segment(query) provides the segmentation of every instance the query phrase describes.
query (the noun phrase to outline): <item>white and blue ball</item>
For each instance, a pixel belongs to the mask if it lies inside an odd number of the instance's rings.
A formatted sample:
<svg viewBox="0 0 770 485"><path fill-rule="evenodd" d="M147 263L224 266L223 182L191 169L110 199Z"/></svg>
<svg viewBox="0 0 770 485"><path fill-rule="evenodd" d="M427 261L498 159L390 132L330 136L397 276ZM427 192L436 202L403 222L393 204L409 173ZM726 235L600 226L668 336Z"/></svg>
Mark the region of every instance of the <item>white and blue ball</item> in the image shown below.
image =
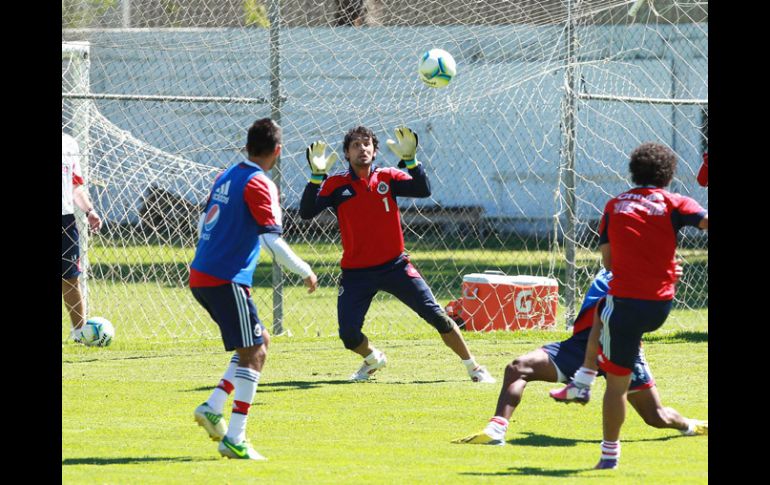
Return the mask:
<svg viewBox="0 0 770 485"><path fill-rule="evenodd" d="M115 330L113 324L105 318L101 317L91 317L86 323L82 329L82 341L86 346L105 347L110 345L115 334Z"/></svg>
<svg viewBox="0 0 770 485"><path fill-rule="evenodd" d="M445 50L434 48L424 53L420 59L418 72L420 80L428 86L435 88L439 88L447 86L456 74L456 63L453 57Z"/></svg>

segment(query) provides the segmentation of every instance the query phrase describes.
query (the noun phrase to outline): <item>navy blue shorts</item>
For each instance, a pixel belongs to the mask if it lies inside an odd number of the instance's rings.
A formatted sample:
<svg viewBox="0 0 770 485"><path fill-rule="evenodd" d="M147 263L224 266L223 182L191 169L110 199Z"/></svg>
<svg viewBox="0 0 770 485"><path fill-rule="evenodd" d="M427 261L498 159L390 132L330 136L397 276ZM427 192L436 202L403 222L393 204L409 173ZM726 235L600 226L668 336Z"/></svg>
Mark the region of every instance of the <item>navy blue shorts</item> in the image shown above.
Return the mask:
<svg viewBox="0 0 770 485"><path fill-rule="evenodd" d="M616 375L627 375L632 372L634 364L641 350L641 341L643 334L655 331L663 325L672 307L672 300L657 301L615 297L609 294L598 306L597 310L603 324L600 339L599 365L604 370Z"/></svg>
<svg viewBox="0 0 770 485"><path fill-rule="evenodd" d="M545 344L541 349L547 353L550 359L557 369L559 376L559 382L568 382L579 368L583 365L590 328L588 328L564 341ZM655 381L642 350L634 362L632 379L629 388L629 392L637 391L650 388L655 385ZM604 371L600 370L598 375L602 376L606 375Z"/></svg>
<svg viewBox="0 0 770 485"><path fill-rule="evenodd" d="M364 323L365 316L375 295L381 290L393 295L428 322L436 321L436 316L443 313L429 287L404 254L393 261L377 267L363 270L342 270L337 305L338 314L339 336L345 342L346 348L354 348L363 341L364 335L361 330Z"/></svg>
<svg viewBox="0 0 770 485"><path fill-rule="evenodd" d="M77 277L81 274L79 244L79 234L74 214L62 215L62 279L71 279Z"/></svg>
<svg viewBox="0 0 770 485"><path fill-rule="evenodd" d="M207 287L195 287L191 288L192 293L195 298L207 311L220 328L223 342L226 350L231 351L237 348L245 348L264 344L263 332L265 329L258 317L257 309L250 296L247 287L238 284L232 283L226 285Z"/></svg>

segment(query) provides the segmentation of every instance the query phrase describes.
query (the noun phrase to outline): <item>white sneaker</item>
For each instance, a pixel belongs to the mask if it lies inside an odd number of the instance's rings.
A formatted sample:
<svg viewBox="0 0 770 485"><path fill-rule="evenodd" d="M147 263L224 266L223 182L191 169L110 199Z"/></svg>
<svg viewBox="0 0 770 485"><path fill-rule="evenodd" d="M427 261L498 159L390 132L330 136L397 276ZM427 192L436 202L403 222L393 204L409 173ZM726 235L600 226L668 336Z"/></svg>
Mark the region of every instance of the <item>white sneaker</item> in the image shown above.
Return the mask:
<svg viewBox="0 0 770 485"><path fill-rule="evenodd" d="M489 373L484 366L480 365L474 369L468 372L470 377L473 382L488 383L495 383L496 381Z"/></svg>
<svg viewBox="0 0 770 485"><path fill-rule="evenodd" d="M708 421L696 420L694 419L689 421L693 423L692 430L686 430L680 431L683 435L687 436L691 436L708 435Z"/></svg>
<svg viewBox="0 0 770 485"><path fill-rule="evenodd" d="M385 354L381 352L380 355L380 359L373 364L367 364L365 360L361 367L351 376L350 380L355 381L363 381L368 380L371 375L379 369L383 368L387 365L387 360Z"/></svg>
<svg viewBox="0 0 770 485"><path fill-rule="evenodd" d="M75 343L79 344L83 344L82 329L75 329L73 328L70 333L70 339Z"/></svg>
<svg viewBox="0 0 770 485"><path fill-rule="evenodd" d="M227 425L222 415L215 412L208 404L204 402L195 409L194 414L195 421L206 430L210 437L214 441L219 441L225 436L227 429Z"/></svg>
<svg viewBox="0 0 770 485"><path fill-rule="evenodd" d="M459 444L478 444L500 446L504 446L506 443L504 439L497 439L493 438L487 434L483 431L472 435L458 439L452 441L452 443Z"/></svg>

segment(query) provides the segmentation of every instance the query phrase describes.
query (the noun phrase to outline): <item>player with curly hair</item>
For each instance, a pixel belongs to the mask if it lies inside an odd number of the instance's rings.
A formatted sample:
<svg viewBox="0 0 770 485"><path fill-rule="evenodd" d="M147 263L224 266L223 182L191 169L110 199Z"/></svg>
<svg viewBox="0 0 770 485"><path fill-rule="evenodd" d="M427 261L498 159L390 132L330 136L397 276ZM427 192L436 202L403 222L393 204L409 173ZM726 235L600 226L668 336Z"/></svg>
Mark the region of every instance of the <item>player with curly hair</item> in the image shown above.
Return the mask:
<svg viewBox="0 0 770 485"><path fill-rule="evenodd" d="M620 455L620 430L625 419L627 395L635 362L639 355L642 336L661 328L672 307L677 277L675 256L678 230L686 225L708 230L708 213L694 199L664 190L673 179L678 159L671 149L661 144L648 142L637 147L630 155L629 170L635 187L613 198L606 204L599 228L601 253L604 267L613 273L607 296L596 308L600 318L595 320L590 333L583 365L565 387L551 392L551 397L559 401L587 403L590 398L590 387L597 375L597 363L607 373L603 407L603 437L600 462L595 467L600 469L617 468Z"/></svg>

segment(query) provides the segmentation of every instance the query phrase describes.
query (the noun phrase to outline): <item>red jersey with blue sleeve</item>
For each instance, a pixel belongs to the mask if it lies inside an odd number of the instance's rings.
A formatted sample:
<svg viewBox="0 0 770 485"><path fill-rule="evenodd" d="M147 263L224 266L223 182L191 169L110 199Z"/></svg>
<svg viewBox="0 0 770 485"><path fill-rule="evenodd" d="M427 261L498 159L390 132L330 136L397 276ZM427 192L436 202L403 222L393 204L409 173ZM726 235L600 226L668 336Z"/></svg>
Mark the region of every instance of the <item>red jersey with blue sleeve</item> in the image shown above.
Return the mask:
<svg viewBox="0 0 770 485"><path fill-rule="evenodd" d="M191 265L190 287L216 286L233 282L250 287L260 251L259 236L265 233L282 233L281 213L277 188L260 167L252 162L243 162L229 168L216 179L207 203L202 229L195 256Z"/></svg>
<svg viewBox="0 0 770 485"><path fill-rule="evenodd" d="M356 269L374 267L395 259L404 252L404 242L400 214L396 197L429 197L430 187L422 165L418 164L409 174L395 168L383 168L373 167L368 180L359 178L351 169L329 176L320 187L310 181L303 192L300 207L300 214L303 219L310 219L326 208L332 208L337 216L343 250L341 269Z"/></svg>
<svg viewBox="0 0 770 485"><path fill-rule="evenodd" d="M607 203L599 226L600 244L609 243L613 278L609 285L609 294L617 297L650 300L672 300L675 293L675 254L678 230L685 226L697 227L707 212L693 199L655 187L637 187L619 195Z"/></svg>

